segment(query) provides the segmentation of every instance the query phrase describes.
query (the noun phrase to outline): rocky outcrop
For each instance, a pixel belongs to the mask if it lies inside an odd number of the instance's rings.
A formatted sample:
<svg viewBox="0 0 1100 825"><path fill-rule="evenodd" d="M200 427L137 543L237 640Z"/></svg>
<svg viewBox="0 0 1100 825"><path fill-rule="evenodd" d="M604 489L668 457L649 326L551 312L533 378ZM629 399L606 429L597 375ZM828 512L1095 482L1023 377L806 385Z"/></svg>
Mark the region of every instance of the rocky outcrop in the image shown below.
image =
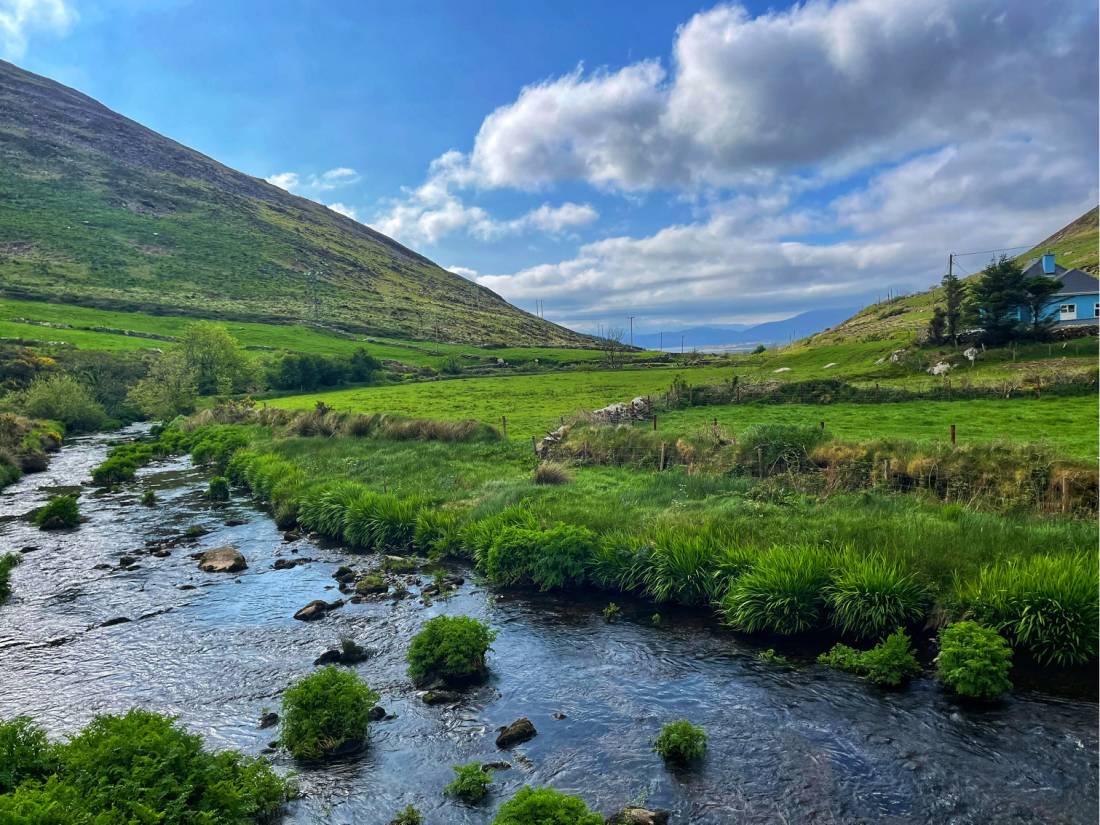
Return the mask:
<svg viewBox="0 0 1100 825"><path fill-rule="evenodd" d="M234 547L228 545L203 552L199 556L199 569L205 572L220 573L234 573L239 572L247 568L247 564L243 555Z"/></svg>
<svg viewBox="0 0 1100 825"><path fill-rule="evenodd" d="M496 744L498 748L506 749L527 741L537 735L537 731L531 721L527 717L522 717L509 725L499 728Z"/></svg>

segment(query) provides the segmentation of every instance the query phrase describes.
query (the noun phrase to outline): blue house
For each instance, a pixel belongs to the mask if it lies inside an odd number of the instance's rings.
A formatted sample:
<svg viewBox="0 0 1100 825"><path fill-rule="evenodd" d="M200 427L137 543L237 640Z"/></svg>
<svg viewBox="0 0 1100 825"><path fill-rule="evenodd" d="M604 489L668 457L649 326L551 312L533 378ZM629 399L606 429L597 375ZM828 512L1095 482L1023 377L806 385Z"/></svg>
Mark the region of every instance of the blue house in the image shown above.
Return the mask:
<svg viewBox="0 0 1100 825"><path fill-rule="evenodd" d="M1025 277L1043 276L1061 281L1062 289L1054 295L1044 310L1044 317L1053 319L1056 327L1083 325L1096 325L1100 320L1100 282L1094 277L1079 269L1067 269L1057 264L1053 253L1047 253L1028 264L1024 271ZM1019 307L1018 316L1022 321L1031 322L1031 311L1026 307Z"/></svg>

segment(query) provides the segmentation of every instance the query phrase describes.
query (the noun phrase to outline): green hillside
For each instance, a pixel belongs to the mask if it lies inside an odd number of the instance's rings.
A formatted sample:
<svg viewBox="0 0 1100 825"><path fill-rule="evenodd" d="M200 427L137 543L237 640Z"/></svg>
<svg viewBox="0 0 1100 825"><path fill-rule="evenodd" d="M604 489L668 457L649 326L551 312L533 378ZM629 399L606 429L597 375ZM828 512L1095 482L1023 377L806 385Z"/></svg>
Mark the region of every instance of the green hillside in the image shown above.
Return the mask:
<svg viewBox="0 0 1100 825"><path fill-rule="evenodd" d="M936 302L942 302L942 289L938 286L927 291L870 305L843 323L808 338L801 344L817 346L855 341L889 341L902 345L910 343L918 332L926 326ZM1068 268L1077 268L1097 276L1100 236L1098 229L1098 208L1094 208L1018 257L1016 261L1023 266L1047 250L1055 252L1058 263Z"/></svg>
<svg viewBox="0 0 1100 825"><path fill-rule="evenodd" d="M590 340L513 307L496 294L450 272L370 228L315 203L238 172L127 119L74 90L0 60L0 289L6 297L155 313L283 323L306 319L376 336L449 342L522 345L585 346Z"/></svg>

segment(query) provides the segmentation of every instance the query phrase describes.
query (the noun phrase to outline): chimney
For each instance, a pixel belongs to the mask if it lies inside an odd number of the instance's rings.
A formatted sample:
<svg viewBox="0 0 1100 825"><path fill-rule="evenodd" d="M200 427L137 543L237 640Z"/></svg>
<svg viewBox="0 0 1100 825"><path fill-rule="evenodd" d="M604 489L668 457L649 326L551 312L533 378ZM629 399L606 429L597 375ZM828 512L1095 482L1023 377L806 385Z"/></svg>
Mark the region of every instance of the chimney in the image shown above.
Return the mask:
<svg viewBox="0 0 1100 825"><path fill-rule="evenodd" d="M1049 251L1042 255L1042 267L1044 275L1052 275L1056 273L1055 258L1055 254Z"/></svg>

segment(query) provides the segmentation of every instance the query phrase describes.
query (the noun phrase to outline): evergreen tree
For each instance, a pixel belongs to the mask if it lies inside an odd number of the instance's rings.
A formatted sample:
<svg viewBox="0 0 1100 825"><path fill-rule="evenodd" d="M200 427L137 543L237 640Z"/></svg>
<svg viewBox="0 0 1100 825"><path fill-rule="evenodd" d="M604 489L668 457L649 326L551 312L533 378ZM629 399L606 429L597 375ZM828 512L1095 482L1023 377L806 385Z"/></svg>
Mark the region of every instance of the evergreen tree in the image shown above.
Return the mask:
<svg viewBox="0 0 1100 825"><path fill-rule="evenodd" d="M1044 339L1057 319L1055 313L1048 313L1046 310L1052 296L1059 292L1062 287L1061 281L1044 276L1035 276L1025 280L1024 285L1026 296L1026 304L1030 313L1032 336L1038 340Z"/></svg>
<svg viewBox="0 0 1100 825"><path fill-rule="evenodd" d="M1028 294L1022 269L1014 262L1003 255L998 259L990 263L971 286L966 316L970 322L981 328L983 341L997 346L1020 336L1024 325L1020 318L1020 308L1027 305Z"/></svg>
<svg viewBox="0 0 1100 825"><path fill-rule="evenodd" d="M944 318L946 336L957 345L957 337L961 329L961 325L965 295L965 288L953 271L946 274L942 280L945 301Z"/></svg>
<svg viewBox="0 0 1100 825"><path fill-rule="evenodd" d="M936 306L933 311L933 315L929 321L927 331L927 339L929 343L936 344L941 344L945 341L946 313L942 307Z"/></svg>

